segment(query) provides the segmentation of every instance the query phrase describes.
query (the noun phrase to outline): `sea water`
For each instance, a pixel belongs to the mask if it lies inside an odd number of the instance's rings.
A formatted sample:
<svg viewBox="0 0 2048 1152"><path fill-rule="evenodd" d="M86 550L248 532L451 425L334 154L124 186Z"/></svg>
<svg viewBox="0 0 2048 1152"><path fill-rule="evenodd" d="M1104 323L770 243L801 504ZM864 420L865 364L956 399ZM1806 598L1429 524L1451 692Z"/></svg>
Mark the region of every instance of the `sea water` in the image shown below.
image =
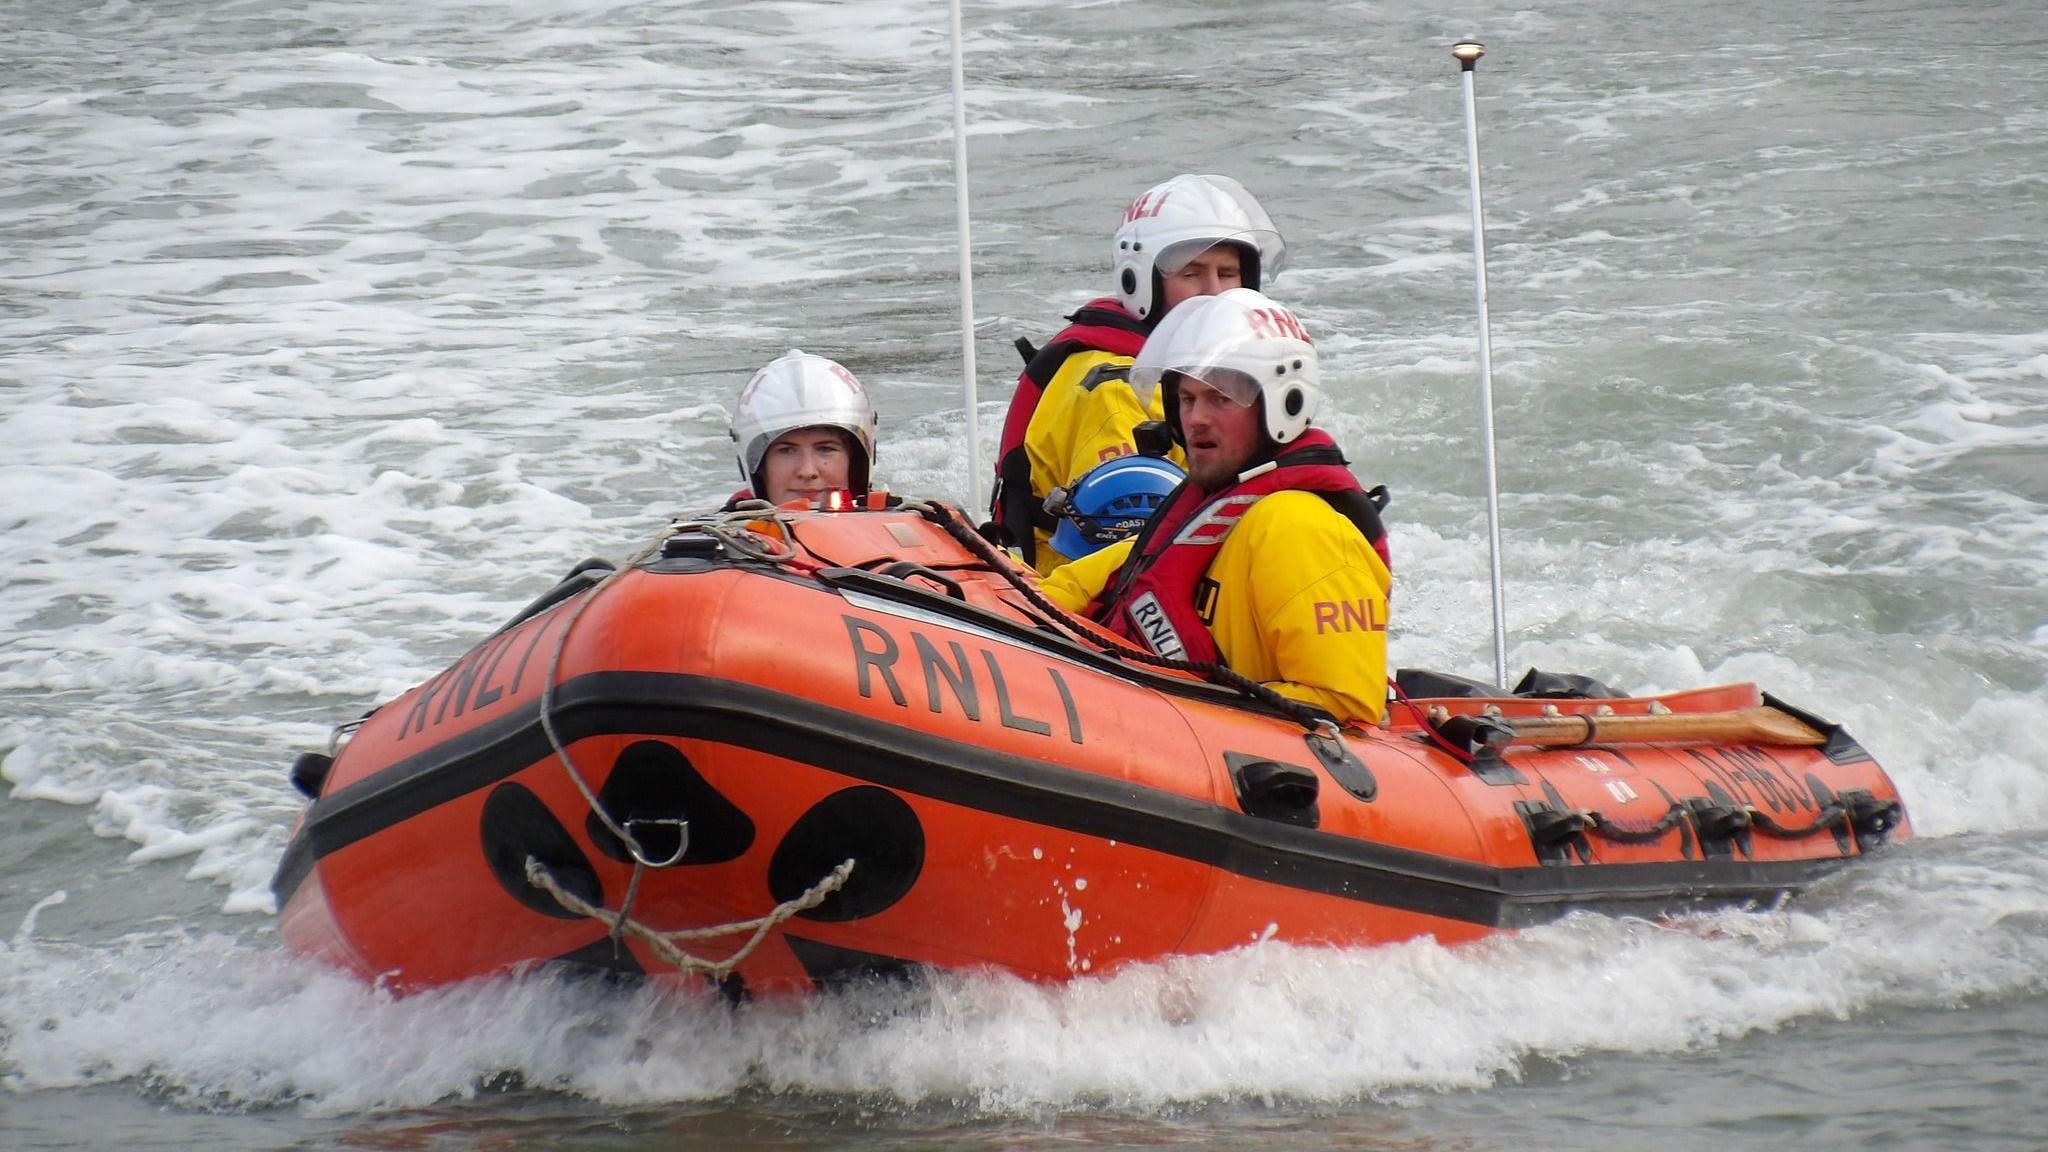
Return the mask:
<svg viewBox="0 0 2048 1152"><path fill-rule="evenodd" d="M1744 679L1848 726L1898 780L1920 837L1780 908L1657 925L1587 916L1454 950L1426 941L1351 953L1263 946L1045 987L981 973L735 1012L690 990L601 990L542 973L395 998L282 953L268 883L300 805L284 767L341 722L442 668L585 555L625 557L677 512L710 507L739 483L725 426L733 394L754 368L793 346L843 360L884 412L878 475L899 491L971 499L960 353L947 5L556 0L13 3L0 20L0 779L0 1146L23 1147L1051 1148L1068 1146L2041 1148L2048 1062L2048 150L2047 17L2036 3L1570 4L967 2L964 10L981 466L986 470L1024 337L1107 287L1108 237L1136 192L1182 170L1235 174L1259 195L1291 245L1271 292L1298 310L1322 349L1329 425L1366 481L1394 489L1394 663L1490 677L1493 643L1457 39L1477 37L1509 667L1576 671L1644 692Z"/></svg>

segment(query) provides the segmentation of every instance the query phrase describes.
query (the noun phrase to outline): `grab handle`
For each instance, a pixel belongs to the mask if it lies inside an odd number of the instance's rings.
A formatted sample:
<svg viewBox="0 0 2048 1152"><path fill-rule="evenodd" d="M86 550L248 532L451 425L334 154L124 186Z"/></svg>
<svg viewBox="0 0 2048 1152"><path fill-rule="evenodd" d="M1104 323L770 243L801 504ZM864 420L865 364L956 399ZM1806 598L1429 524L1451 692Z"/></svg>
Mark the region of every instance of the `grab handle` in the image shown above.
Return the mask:
<svg viewBox="0 0 2048 1152"><path fill-rule="evenodd" d="M960 583L935 570L914 561L898 560L873 569L878 574L906 582L914 578L927 581L938 586L952 599L965 601L966 597Z"/></svg>

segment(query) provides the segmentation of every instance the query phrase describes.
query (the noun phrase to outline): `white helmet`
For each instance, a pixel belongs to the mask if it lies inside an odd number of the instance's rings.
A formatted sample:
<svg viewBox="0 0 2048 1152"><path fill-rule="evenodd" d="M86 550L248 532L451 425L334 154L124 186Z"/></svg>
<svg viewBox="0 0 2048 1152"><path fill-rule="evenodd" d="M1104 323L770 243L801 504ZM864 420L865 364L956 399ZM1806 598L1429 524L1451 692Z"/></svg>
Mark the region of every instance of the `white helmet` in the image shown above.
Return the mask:
<svg viewBox="0 0 2048 1152"><path fill-rule="evenodd" d="M1236 287L1217 295L1190 299L1167 314L1147 339L1130 370L1129 383L1142 403L1150 405L1154 390L1168 371L1194 377L1248 408L1264 397L1264 430L1274 443L1285 444L1299 436L1312 420L1321 402L1318 356L1307 333L1293 313L1256 290ZM1166 417L1179 439L1178 409L1174 396L1165 405Z"/></svg>
<svg viewBox="0 0 2048 1152"><path fill-rule="evenodd" d="M866 493L874 455L878 417L862 386L849 370L832 360L793 349L760 369L740 391L730 433L736 445L740 471L757 493L761 492L759 469L770 445L781 436L804 427L830 427L848 432L855 448L849 474L850 486L856 494Z"/></svg>
<svg viewBox="0 0 2048 1152"><path fill-rule="evenodd" d="M1113 271L1119 301L1140 320L1151 317L1159 277L1172 274L1217 243L1232 242L1244 251L1243 284L1258 289L1278 275L1287 254L1282 237L1255 198L1236 180L1226 176L1183 174L1151 188L1130 205L1114 238Z"/></svg>

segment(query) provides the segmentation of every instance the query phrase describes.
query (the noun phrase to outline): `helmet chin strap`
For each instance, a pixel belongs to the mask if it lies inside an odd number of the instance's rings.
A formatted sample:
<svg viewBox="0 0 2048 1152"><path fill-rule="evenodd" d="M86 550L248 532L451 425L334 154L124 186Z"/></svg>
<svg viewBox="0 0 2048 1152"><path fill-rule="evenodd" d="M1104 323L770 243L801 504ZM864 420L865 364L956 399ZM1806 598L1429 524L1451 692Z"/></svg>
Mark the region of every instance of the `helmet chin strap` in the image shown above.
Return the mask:
<svg viewBox="0 0 2048 1152"><path fill-rule="evenodd" d="M1277 458L1284 446L1278 442L1266 431L1263 411L1264 397L1260 396L1258 403L1258 427L1260 431L1260 443L1248 466L1237 475L1238 482L1243 482L1277 468Z"/></svg>
<svg viewBox="0 0 2048 1152"><path fill-rule="evenodd" d="M1140 320L1143 328L1148 333L1155 329L1166 311L1163 307L1164 284L1162 275L1155 266L1151 273L1151 306Z"/></svg>

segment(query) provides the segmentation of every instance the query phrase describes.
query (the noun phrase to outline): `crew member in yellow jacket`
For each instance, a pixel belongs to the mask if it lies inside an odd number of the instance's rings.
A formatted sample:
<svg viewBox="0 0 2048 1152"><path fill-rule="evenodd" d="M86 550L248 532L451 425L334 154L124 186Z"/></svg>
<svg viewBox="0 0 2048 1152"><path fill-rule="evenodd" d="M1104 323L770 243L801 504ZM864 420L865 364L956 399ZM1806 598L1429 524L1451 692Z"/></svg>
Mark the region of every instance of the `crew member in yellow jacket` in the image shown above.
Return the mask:
<svg viewBox="0 0 2048 1152"><path fill-rule="evenodd" d="M1109 460L1136 452L1132 430L1142 422L1164 418L1157 397L1141 402L1126 382L1132 358L1152 328L1183 301L1240 286L1257 287L1276 276L1286 257L1285 243L1256 199L1236 181L1224 176L1183 174L1151 188L1130 205L1112 243L1116 295L1093 300L1068 317L1070 324L1032 355L1018 382L1000 439L992 518L1033 567L1043 574L1067 560L1049 542L1057 521L1043 507L1056 489L1072 489L1089 471Z"/></svg>
<svg viewBox="0 0 2048 1152"><path fill-rule="evenodd" d="M1137 355L1129 380L1141 400L1163 392L1166 420L1188 459L1188 478L1138 536L1061 567L1045 578L1044 591L1064 608L1083 612L1164 657L1221 663L1286 695L1325 710L1340 721L1381 722L1387 700L1386 633L1391 578L1379 514L1329 435L1310 425L1320 399L1318 362L1313 345L1294 314L1256 291L1240 288L1184 304L1162 321Z"/></svg>

